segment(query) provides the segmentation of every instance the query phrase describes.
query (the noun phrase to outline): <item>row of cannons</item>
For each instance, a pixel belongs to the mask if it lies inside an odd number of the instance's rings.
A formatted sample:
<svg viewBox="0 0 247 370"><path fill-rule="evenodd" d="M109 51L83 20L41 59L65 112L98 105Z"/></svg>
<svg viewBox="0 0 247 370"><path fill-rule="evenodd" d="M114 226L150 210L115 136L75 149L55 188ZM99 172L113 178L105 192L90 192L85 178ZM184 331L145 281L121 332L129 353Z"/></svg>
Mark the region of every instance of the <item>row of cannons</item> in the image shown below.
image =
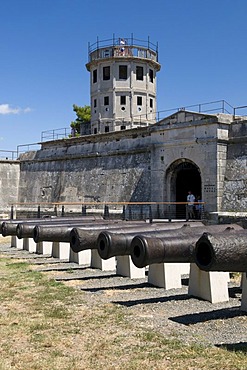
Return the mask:
<svg viewBox="0 0 247 370"><path fill-rule="evenodd" d="M132 278L143 278L148 274L148 282L155 286L170 289L182 288L182 275L189 274L188 295L207 300L213 303L229 301L228 285L230 272L237 272L242 273L242 291L241 310L247 311L247 282L246 278L247 264L247 230L236 224L220 225L205 225L201 222L163 222L149 223L141 221L104 220L99 217L82 216L70 218L61 217L37 219L13 220L6 220L1 223L0 230L3 237L11 236L11 247L27 250L30 252L58 258L63 261L68 261L107 271L116 270L116 274Z"/></svg>

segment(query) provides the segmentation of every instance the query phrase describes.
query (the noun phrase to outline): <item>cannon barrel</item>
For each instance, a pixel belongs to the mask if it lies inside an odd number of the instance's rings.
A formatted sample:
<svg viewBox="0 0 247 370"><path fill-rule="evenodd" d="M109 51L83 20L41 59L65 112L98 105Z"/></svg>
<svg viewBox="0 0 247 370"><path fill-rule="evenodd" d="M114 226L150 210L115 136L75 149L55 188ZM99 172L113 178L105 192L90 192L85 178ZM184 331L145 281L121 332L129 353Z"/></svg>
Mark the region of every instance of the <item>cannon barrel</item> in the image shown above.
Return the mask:
<svg viewBox="0 0 247 370"><path fill-rule="evenodd" d="M84 230L92 230L99 227L109 225L109 221L102 221L94 223L81 223L77 222L64 224L44 225L35 225L32 232L32 237L36 243L43 241L53 241L53 242L57 241L70 242L70 233L73 228L77 227ZM120 225L116 222L111 222L112 225Z"/></svg>
<svg viewBox="0 0 247 370"><path fill-rule="evenodd" d="M38 224L51 224L68 222L82 221L86 223L87 222L92 222L103 221L103 219L99 219L95 217L87 216L82 216L78 217L51 217L34 219L14 220L5 221L1 223L1 232L3 236L17 235L17 226L23 224L35 225Z"/></svg>
<svg viewBox="0 0 247 370"><path fill-rule="evenodd" d="M97 225L93 228L89 229L85 228L72 228L70 238L70 243L71 249L75 252L79 252L86 249L92 249L97 249L97 241L99 234L103 231L108 230L112 230L120 232L124 232L125 230L132 231L139 231L144 229L149 225L145 222L136 222L124 221L121 223L112 224L100 225L102 226ZM92 234L92 238L94 238L94 244L93 248L91 246L91 240L90 243L90 247L88 247L86 239L84 235L85 231L96 231ZM155 227L156 224L152 224L152 227Z"/></svg>
<svg viewBox="0 0 247 370"><path fill-rule="evenodd" d="M72 227L81 226L88 226L92 225L101 224L105 221L103 220L99 220L89 221L82 219L82 220L75 218L69 218L71 219L63 220L59 219L59 221L54 221L51 223L21 223L17 225L16 230L16 234L19 239L26 238L30 238L34 236L34 230L37 226L37 229L41 228L42 229L42 237L44 236L45 238L45 231L46 229L48 235L51 235L50 229L55 229L59 227L67 226L68 228L71 224ZM35 242L38 242L47 239L41 239L37 241ZM56 240L52 240L48 239L47 241L54 241ZM39 235L35 231L35 235ZM39 233L40 237L41 233Z"/></svg>
<svg viewBox="0 0 247 370"><path fill-rule="evenodd" d="M114 256L125 255L129 255L131 252L131 244L132 240L137 234L136 229L135 232L130 232L127 230L123 233L112 231L104 231L100 233L97 242L97 246L99 254L103 259L107 259ZM170 224L164 224L154 228L148 228L141 233L142 236L155 237L159 238L176 237L183 236L186 234L192 233L192 234L196 232L199 235L205 231L209 228L201 223L186 223L181 226L181 221L180 223ZM226 226L224 225L215 225L209 227L218 231L220 230L224 230Z"/></svg>
<svg viewBox="0 0 247 370"><path fill-rule="evenodd" d="M70 226L69 225L65 225L61 226L57 225L57 227L49 227L49 228L41 226L36 225L33 229L33 238L36 243L43 241L60 242L70 242L70 233L73 228L75 225L74 224Z"/></svg>
<svg viewBox="0 0 247 370"><path fill-rule="evenodd" d="M195 244L202 233L202 228L194 228L191 233L186 232L178 234L177 236L167 237L162 237L158 238L139 235L134 237L131 243L131 259L136 266L141 268L151 264L170 262L194 262L194 252ZM224 231L226 229L226 225L214 225L205 227L203 231L211 230L219 233ZM243 230L240 226L236 225L236 229L232 227L227 227L229 233L234 230Z"/></svg>
<svg viewBox="0 0 247 370"><path fill-rule="evenodd" d="M200 237L196 243L194 252L195 256L195 262L200 269L206 271L215 271L238 272L247 272L247 230L244 230L240 232L230 232L232 233L225 232L218 234L205 233Z"/></svg>
<svg viewBox="0 0 247 370"><path fill-rule="evenodd" d="M102 259L107 259L114 256L130 255L131 249L131 244L132 240L137 234L137 230L131 232L127 229L123 234L120 230L115 232L114 230L112 231L104 231L99 234L97 241L97 247L99 254ZM158 237L162 237L177 236L179 233L190 232L192 228L198 225L204 225L201 223L187 223L183 224L179 223L170 223L158 224L152 227L147 226L143 231L141 235L146 236Z"/></svg>

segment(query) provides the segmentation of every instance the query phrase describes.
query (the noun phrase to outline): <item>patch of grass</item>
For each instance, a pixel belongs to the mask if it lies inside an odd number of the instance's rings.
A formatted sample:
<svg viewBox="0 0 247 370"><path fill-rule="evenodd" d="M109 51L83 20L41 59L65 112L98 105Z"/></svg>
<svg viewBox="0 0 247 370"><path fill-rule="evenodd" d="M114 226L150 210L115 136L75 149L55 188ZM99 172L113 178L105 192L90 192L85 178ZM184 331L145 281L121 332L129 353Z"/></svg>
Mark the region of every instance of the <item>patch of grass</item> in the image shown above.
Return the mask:
<svg viewBox="0 0 247 370"><path fill-rule="evenodd" d="M52 307L47 310L46 311L46 316L47 318L60 319L64 319L68 318L69 314L68 310L64 307L56 306L58 307Z"/></svg>
<svg viewBox="0 0 247 370"><path fill-rule="evenodd" d="M233 347L227 346L218 348L211 346L184 343L176 338L176 331L168 337L153 330L138 325L138 320L130 319L130 310L126 307L98 302L94 304L89 300L85 301L83 292L74 289L52 279L43 273L32 271L28 264L8 259L0 259L0 278L1 282L0 299L1 303L0 318L0 370L12 369L39 370L88 370L95 369L118 370L210 370L247 370L247 363L246 346Z"/></svg>
<svg viewBox="0 0 247 370"><path fill-rule="evenodd" d="M25 262L15 262L11 263L6 263L6 267L10 269L18 270L22 270L22 272L25 268L25 270L27 269L29 265Z"/></svg>

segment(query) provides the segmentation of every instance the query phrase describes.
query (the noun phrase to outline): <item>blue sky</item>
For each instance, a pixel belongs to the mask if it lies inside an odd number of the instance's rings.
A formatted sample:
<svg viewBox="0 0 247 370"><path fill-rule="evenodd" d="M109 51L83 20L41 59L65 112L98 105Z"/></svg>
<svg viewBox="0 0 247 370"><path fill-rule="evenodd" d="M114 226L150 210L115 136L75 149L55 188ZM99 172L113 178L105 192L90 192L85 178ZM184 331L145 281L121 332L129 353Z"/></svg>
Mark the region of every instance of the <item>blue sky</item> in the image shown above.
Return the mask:
<svg viewBox="0 0 247 370"><path fill-rule="evenodd" d="M68 127L75 118L72 104L83 105L90 104L89 73L85 67L88 57L88 42L94 43L98 39L107 39L113 37L131 37L132 32L135 38L147 40L149 35L151 41L159 44L159 61L162 67L157 76L157 92L158 110L162 110L223 99L235 106L247 105L246 89L247 85L247 24L246 20L247 8L247 0L138 0L115 1L111 0L0 0L0 33L1 37L0 50L0 150L16 150L17 145L40 142L42 131Z"/></svg>

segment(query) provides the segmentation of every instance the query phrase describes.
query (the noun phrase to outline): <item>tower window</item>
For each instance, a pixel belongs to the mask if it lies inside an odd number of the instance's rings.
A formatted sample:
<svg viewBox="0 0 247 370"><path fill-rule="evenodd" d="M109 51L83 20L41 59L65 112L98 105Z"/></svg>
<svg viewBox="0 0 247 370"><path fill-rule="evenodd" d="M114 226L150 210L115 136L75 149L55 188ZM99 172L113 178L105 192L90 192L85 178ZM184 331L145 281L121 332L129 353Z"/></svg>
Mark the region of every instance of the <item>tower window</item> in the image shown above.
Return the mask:
<svg viewBox="0 0 247 370"><path fill-rule="evenodd" d="M110 66L105 66L107 67L103 67L103 80L110 80Z"/></svg>
<svg viewBox="0 0 247 370"><path fill-rule="evenodd" d="M94 99L93 104L94 104L94 108L98 107L97 106L97 99Z"/></svg>
<svg viewBox="0 0 247 370"><path fill-rule="evenodd" d="M123 95L121 96L120 97L120 104L122 105L126 105L126 97L127 96Z"/></svg>
<svg viewBox="0 0 247 370"><path fill-rule="evenodd" d="M150 108L153 108L153 100L154 99L150 98Z"/></svg>
<svg viewBox="0 0 247 370"><path fill-rule="evenodd" d="M126 126L125 125L121 125L120 129L123 130L127 129L126 128Z"/></svg>
<svg viewBox="0 0 247 370"><path fill-rule="evenodd" d="M127 66L125 65L119 65L119 79L126 80L127 78Z"/></svg>
<svg viewBox="0 0 247 370"><path fill-rule="evenodd" d="M139 66L136 66L136 79L139 80L143 80L144 73L143 72L143 67Z"/></svg>
<svg viewBox="0 0 247 370"><path fill-rule="evenodd" d="M105 133L109 132L109 126L105 126Z"/></svg>
<svg viewBox="0 0 247 370"><path fill-rule="evenodd" d="M104 105L109 105L109 96L105 96L104 99Z"/></svg>
<svg viewBox="0 0 247 370"><path fill-rule="evenodd" d="M141 106L142 104L142 97L141 96L137 96L137 105Z"/></svg>
<svg viewBox="0 0 247 370"><path fill-rule="evenodd" d="M151 69L149 69L149 78L151 83L153 83L154 77L154 71Z"/></svg>
<svg viewBox="0 0 247 370"><path fill-rule="evenodd" d="M94 134L97 134L97 128L94 128Z"/></svg>
<svg viewBox="0 0 247 370"><path fill-rule="evenodd" d="M93 83L96 83L97 81L97 69L93 70Z"/></svg>
<svg viewBox="0 0 247 370"><path fill-rule="evenodd" d="M110 57L110 51L111 50L107 49L105 50L104 51L104 56L105 58Z"/></svg>

